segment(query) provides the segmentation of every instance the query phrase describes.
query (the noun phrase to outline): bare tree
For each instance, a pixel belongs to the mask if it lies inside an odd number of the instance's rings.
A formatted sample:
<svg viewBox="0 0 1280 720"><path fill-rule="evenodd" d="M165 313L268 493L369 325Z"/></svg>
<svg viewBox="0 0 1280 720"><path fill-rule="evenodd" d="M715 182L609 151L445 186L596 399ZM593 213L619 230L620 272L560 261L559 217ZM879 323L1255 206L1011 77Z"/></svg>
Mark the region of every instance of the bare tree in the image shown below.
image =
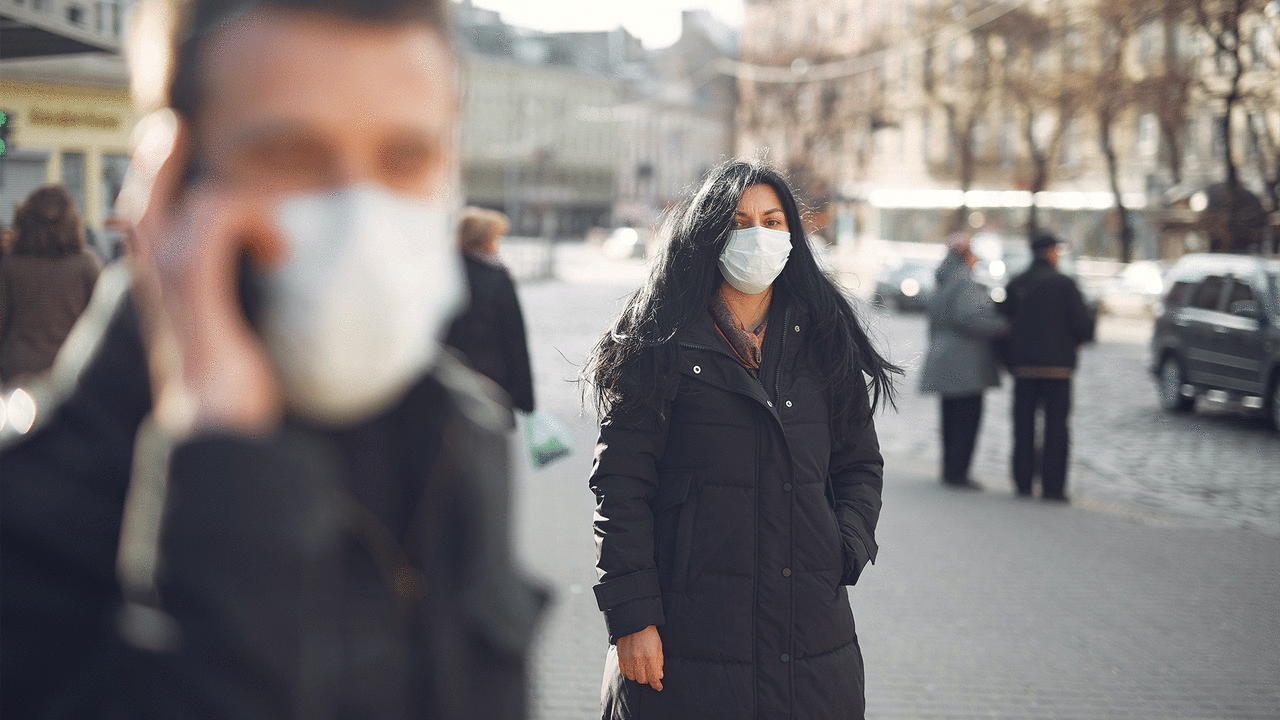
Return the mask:
<svg viewBox="0 0 1280 720"><path fill-rule="evenodd" d="M771 159L786 170L792 182L813 207L819 208L829 202L844 174L851 168L857 173L864 173L870 165L874 148L874 132L884 126L887 116L885 79L873 71L862 71L825 79L807 79L805 69L876 54L888 44L881 38L871 38L852 56L837 55L819 48L785 51L744 48L744 60L765 67L792 68L795 77L789 82L769 82L746 79L740 80L739 126L747 135L761 138L776 154Z"/></svg>
<svg viewBox="0 0 1280 720"><path fill-rule="evenodd" d="M1119 181L1120 164L1113 131L1115 125L1132 108L1136 83L1126 72L1125 62L1135 29L1145 18L1146 0L1103 0L1093 9L1098 26L1099 61L1091 83L1093 109L1098 128L1100 149L1106 161L1109 183L1115 202L1118 233L1119 259L1126 263L1132 261L1134 232L1124 201Z"/></svg>
<svg viewBox="0 0 1280 720"><path fill-rule="evenodd" d="M1038 230L1038 211L1035 194L1047 189L1053 179L1055 167L1070 125L1080 111L1089 92L1089 77L1073 68L1073 46L1066 42L1068 33L1073 32L1064 9L1051 4L1042 13L1022 7L1002 17L1002 34L1006 45L1003 84L1006 93L1021 113L1022 137L1026 147L1025 185L1032 195L1027 222L1028 236L1032 235Z"/></svg>
<svg viewBox="0 0 1280 720"><path fill-rule="evenodd" d="M1270 10L1255 18L1255 43L1251 50L1253 66L1261 76L1260 81L1255 83L1245 101L1251 113L1246 126L1258 174L1262 181L1266 205L1273 219L1267 230L1270 253L1280 253L1280 240L1275 223L1280 214L1280 0L1271 2Z"/></svg>
<svg viewBox="0 0 1280 720"><path fill-rule="evenodd" d="M989 111L996 84L993 69L992 46L998 27L989 23L957 33L957 24L994 4L989 0L958 0L943 8L934 8L931 3L922 13L923 25L932 30L926 34L922 82L925 93L931 103L942 110L950 151L943 170L956 178L960 190L967 193L972 187L979 164L976 134ZM962 228L968 209L963 200L951 219L949 233ZM943 57L938 57L939 36L945 34L952 36L950 42L943 47ZM967 57L961 62L957 57L962 49Z"/></svg>
<svg viewBox="0 0 1280 720"><path fill-rule="evenodd" d="M1249 15L1261 16L1267 0L1190 0L1191 11L1199 29L1212 43L1216 75L1201 75L1201 85L1208 94L1221 102L1224 114L1216 121L1225 178L1225 215L1221 234L1211 235L1211 250L1245 251L1262 228L1251 227L1257 223L1241 183L1235 148L1235 114L1247 96L1247 90L1243 83L1249 64L1249 42L1245 39Z"/></svg>

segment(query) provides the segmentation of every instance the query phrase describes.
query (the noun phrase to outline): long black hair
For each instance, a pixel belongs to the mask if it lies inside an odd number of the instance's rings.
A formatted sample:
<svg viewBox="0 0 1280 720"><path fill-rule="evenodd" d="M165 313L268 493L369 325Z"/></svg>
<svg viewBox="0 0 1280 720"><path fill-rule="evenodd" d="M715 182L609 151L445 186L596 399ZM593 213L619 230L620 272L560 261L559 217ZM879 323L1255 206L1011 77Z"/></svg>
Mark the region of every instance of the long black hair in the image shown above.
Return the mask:
<svg viewBox="0 0 1280 720"><path fill-rule="evenodd" d="M674 351L673 336L706 309L723 281L716 262L728 240L738 202L747 188L763 183L773 188L780 201L791 233L792 251L774 286L805 310L812 326L810 347L824 375L833 410L833 424L846 429L870 419L866 413L856 412L855 393L862 392L867 374L871 393L870 413L883 402L893 406L895 395L893 376L903 373L875 349L851 304L832 280L819 268L806 239L797 199L783 176L762 162L729 161L709 172L698 189L667 216L659 235L666 239L647 282L634 293L614 325L595 345L583 370L601 416L620 406L654 406L661 377Z"/></svg>

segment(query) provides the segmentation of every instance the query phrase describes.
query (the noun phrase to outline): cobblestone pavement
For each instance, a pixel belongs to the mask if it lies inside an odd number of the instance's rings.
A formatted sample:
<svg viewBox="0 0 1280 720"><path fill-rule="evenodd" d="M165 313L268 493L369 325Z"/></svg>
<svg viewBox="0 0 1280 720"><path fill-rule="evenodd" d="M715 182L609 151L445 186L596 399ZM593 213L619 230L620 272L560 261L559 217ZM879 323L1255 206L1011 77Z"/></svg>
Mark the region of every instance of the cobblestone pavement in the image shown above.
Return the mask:
<svg viewBox="0 0 1280 720"><path fill-rule="evenodd" d="M868 668L868 718L1280 718L1280 539L1276 533L1275 464L1280 443L1261 424L1220 410L1180 418L1159 414L1137 331L1112 328L1114 335L1086 353L1077 387L1071 490L1080 501L1067 508L1016 500L1007 493L1008 393L990 393L976 468L979 480L998 491L973 494L949 493L935 483L937 400L916 394L913 376L904 383L899 412L877 419L888 460L880 561L851 593ZM555 589L557 599L535 650L533 717L544 720L596 718L606 638L592 592L594 549L590 526L594 500L586 486L596 431L593 412L583 412L575 376L579 364L643 272L635 266L608 267L577 263L567 280L523 283L520 291L529 325L539 405L567 422L579 446L576 455L539 472L520 467L516 501L516 538L526 563ZM923 319L894 316L873 319L895 359L911 359L923 349Z"/></svg>
<svg viewBox="0 0 1280 720"><path fill-rule="evenodd" d="M1142 516L1152 522L1242 527L1280 536L1280 437L1261 416L1202 401L1196 414L1170 414L1159 407L1153 378L1147 371L1150 323L1104 317L1099 329L1099 342L1082 347L1079 368L1073 384L1072 443L1067 492L1084 504ZM885 454L920 471L936 474L940 463L938 397L918 394L918 372L926 346L927 321L923 315L875 312L876 324L893 359L907 368L897 413L887 413L876 420ZM987 393L973 473L977 481L1001 491L1010 491L1012 381L1006 376L1001 387Z"/></svg>

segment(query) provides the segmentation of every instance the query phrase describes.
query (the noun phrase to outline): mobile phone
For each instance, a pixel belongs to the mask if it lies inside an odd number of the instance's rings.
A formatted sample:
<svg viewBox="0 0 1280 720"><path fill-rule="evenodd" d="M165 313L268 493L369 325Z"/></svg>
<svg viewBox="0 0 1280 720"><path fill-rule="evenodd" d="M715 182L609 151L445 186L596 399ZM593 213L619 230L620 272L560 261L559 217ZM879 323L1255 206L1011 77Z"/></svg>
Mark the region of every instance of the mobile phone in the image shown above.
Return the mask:
<svg viewBox="0 0 1280 720"><path fill-rule="evenodd" d="M241 310L250 327L258 332L263 300L263 279L254 267L248 252L240 252L237 262L237 292ZM182 186L185 191L190 189L208 175L207 167L201 160L202 154L198 147L193 149L192 160L183 176Z"/></svg>

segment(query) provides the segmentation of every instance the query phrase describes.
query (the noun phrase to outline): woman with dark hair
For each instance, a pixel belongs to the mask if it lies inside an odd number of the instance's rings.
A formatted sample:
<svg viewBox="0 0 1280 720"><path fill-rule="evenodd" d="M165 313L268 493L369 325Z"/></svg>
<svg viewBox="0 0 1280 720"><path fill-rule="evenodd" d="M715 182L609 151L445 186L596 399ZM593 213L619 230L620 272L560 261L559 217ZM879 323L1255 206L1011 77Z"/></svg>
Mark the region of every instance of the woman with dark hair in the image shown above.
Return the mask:
<svg viewBox="0 0 1280 720"><path fill-rule="evenodd" d="M881 504L882 466L872 415L880 401L893 402L893 376L902 372L876 351L849 302L815 263L792 190L777 172L761 164L734 160L711 172L696 193L670 216L664 228L666 244L649 279L594 349L586 369L602 419L591 486L597 497L598 605L605 615L610 641L602 700L604 718L862 718L864 709L862 660L846 589L876 555L874 532Z"/></svg>
<svg viewBox="0 0 1280 720"><path fill-rule="evenodd" d="M16 211L14 244L0 259L0 384L8 385L44 372L50 368L58 351L73 325L87 305L100 269L98 259L86 249L83 229L69 193L60 186L48 186L35 190Z"/></svg>

